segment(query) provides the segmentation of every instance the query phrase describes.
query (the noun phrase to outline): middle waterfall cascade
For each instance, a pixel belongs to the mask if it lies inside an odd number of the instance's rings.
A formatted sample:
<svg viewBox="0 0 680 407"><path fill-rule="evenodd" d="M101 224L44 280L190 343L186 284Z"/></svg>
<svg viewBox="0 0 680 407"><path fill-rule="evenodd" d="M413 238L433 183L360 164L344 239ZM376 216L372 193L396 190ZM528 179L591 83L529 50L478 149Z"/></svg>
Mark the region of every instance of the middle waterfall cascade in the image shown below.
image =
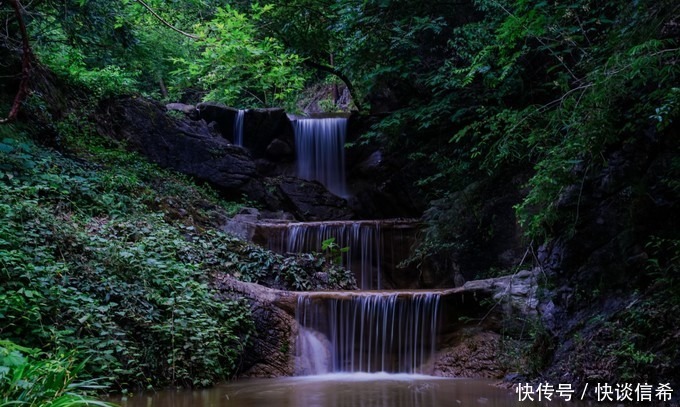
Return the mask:
<svg viewBox="0 0 680 407"><path fill-rule="evenodd" d="M282 253L288 252L297 253L320 251L323 241L332 238L339 248L348 247L349 251L342 259L343 266L354 272L360 289L384 289L384 275L393 274L397 264L407 259L416 240L421 225L418 221L406 219L397 220L363 221L301 222L297 223L261 224L261 229L267 229L266 240L258 242L270 249Z"/></svg>
<svg viewBox="0 0 680 407"><path fill-rule="evenodd" d="M343 292L336 298L316 298L312 295L298 297L297 318L301 333L298 339L298 373L303 374L318 374L330 372L356 372L431 373L432 366L428 364L435 353L439 316L440 293L358 292L354 296ZM328 342L330 350L322 345L324 340ZM310 332L315 332L317 336L313 336ZM323 335L322 339L318 339L318 335Z"/></svg>
<svg viewBox="0 0 680 407"><path fill-rule="evenodd" d="M245 114L245 110L239 109L235 118L233 132L234 136L234 144L239 146L243 146L243 131Z"/></svg>
<svg viewBox="0 0 680 407"><path fill-rule="evenodd" d="M346 196L344 147L345 143L347 124L347 118L319 118L317 119L298 119L294 121L294 129L298 171L298 176L303 179L320 181L330 192L342 197Z"/></svg>

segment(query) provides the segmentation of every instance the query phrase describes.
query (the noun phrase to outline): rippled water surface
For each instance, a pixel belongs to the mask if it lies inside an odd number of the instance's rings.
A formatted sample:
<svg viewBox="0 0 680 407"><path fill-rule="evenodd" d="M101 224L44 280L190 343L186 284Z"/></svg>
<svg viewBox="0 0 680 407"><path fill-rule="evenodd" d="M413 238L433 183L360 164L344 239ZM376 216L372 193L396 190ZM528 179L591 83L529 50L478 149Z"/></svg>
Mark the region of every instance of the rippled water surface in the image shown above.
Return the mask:
<svg viewBox="0 0 680 407"><path fill-rule="evenodd" d="M223 384L210 389L200 390L164 391L111 400L128 407L345 407L433 407L478 406L495 407L544 405L539 403L519 402L515 393L511 390L501 389L493 386L493 382L480 380L440 378L421 375L374 373L352 373L270 379L252 379ZM567 406L578 407L579 403L553 402L549 406Z"/></svg>

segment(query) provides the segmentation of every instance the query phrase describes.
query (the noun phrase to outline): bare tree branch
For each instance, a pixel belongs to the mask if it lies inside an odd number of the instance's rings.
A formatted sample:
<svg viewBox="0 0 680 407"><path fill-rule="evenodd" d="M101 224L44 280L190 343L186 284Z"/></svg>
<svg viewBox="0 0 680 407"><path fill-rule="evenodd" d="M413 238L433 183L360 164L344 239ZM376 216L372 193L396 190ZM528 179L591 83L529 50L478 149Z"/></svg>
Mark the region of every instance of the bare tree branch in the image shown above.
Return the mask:
<svg viewBox="0 0 680 407"><path fill-rule="evenodd" d="M23 53L22 58L22 66L21 79L18 90L7 118L0 120L0 123L10 122L16 119L21 105L28 91L28 84L30 77L31 62L32 56L32 52L25 24L22 14L22 7L18 0L9 0L10 5L13 9L19 25L19 28L22 39L22 49Z"/></svg>
<svg viewBox="0 0 680 407"><path fill-rule="evenodd" d="M199 37L193 34L189 33L177 28L164 19L157 13L147 4L142 0L137 0L137 2L147 9L153 16L166 26L171 29L189 38L197 40Z"/></svg>
<svg viewBox="0 0 680 407"><path fill-rule="evenodd" d="M351 82L347 76L341 72L330 66L325 65L317 63L308 59L303 63L313 68L330 73L337 77L346 85L349 92L355 105L359 111L362 111L362 107L360 102L356 95L354 88Z"/></svg>

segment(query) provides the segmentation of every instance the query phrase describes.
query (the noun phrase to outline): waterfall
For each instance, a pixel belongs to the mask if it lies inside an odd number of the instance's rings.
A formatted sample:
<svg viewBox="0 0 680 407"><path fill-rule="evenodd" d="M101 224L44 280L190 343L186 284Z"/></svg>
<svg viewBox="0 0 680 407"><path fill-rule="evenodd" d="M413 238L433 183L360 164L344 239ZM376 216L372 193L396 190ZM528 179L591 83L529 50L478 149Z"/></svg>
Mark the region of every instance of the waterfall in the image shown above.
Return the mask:
<svg viewBox="0 0 680 407"><path fill-rule="evenodd" d="M280 253L293 253L320 252L323 241L332 238L339 248L350 248L342 257L342 266L354 272L359 288L366 290L381 289L390 285L384 278L397 274L404 278L411 270L401 270L397 273L396 265L410 256L412 248L417 242L420 225L417 221L404 219L369 221L298 222L269 224L260 224L257 243Z"/></svg>
<svg viewBox="0 0 680 407"><path fill-rule="evenodd" d="M319 250L323 241L332 238L339 248L348 247L350 251L342 258L342 265L348 269L355 271L358 286L362 289L382 289L382 276L381 251L383 243L381 236L379 223L344 222L342 223L334 223L292 224L288 230L287 245L286 249L288 252L299 253L307 251Z"/></svg>
<svg viewBox="0 0 680 407"><path fill-rule="evenodd" d="M296 318L303 330L308 331L312 330L325 336L329 344L330 360L328 367L329 372L370 372L431 373L430 361L435 352L439 315L440 293L410 293L386 292L384 293L363 293L352 296L339 296L335 298L316 298L312 295L298 297Z"/></svg>
<svg viewBox="0 0 680 407"><path fill-rule="evenodd" d="M318 332L304 327L300 327L296 347L296 370L299 375L316 375L328 373L330 368L329 364L330 360L330 347L326 338Z"/></svg>
<svg viewBox="0 0 680 407"><path fill-rule="evenodd" d="M319 181L331 192L342 197L346 197L344 148L347 125L347 118L322 118L320 119L299 119L295 121L294 127L298 175L302 179Z"/></svg>
<svg viewBox="0 0 680 407"><path fill-rule="evenodd" d="M234 144L239 146L243 146L243 130L245 114L245 110L240 109L237 113L235 118L233 131L234 139Z"/></svg>

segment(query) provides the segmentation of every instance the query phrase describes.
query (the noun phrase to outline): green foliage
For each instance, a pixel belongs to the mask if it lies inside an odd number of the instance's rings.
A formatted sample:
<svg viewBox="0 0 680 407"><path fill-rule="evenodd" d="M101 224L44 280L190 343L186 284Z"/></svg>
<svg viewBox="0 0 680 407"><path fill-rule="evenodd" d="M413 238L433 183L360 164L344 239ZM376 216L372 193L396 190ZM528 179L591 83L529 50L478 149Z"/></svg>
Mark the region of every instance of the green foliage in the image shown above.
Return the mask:
<svg viewBox="0 0 680 407"><path fill-rule="evenodd" d="M271 9L271 5L262 7L254 5L248 16L228 6L218 9L213 19L195 26L195 30L200 39L193 44L200 50L200 58L184 59L174 59L180 67L173 74L199 84L208 92L204 99L236 105L272 106L292 99L304 84L304 77L300 70L301 59L295 53L287 53L280 41L272 37L259 35L258 24Z"/></svg>
<svg viewBox="0 0 680 407"><path fill-rule="evenodd" d="M673 2L600 3L584 0L569 3L529 2L520 0L507 3L480 0L453 10L406 2L401 6L387 7L376 1L337 7L338 20L355 34L347 48L362 59L347 64L367 82L363 91L394 94L391 110L365 139L408 151L416 165L435 168L421 179L420 185L431 200L449 202L470 183L491 179L513 171L531 174L525 186L526 196L516 207L516 214L527 236L539 242L558 233L570 232L579 227L579 205L558 208L557 204L567 189L580 187L593 170L607 166L607 152L613 147L633 143L654 126L661 137L670 137L669 125L678 119L677 60L678 39L663 33L665 23L672 26ZM433 244L446 245L453 241L445 238ZM399 9L409 7L409 14Z"/></svg>
<svg viewBox="0 0 680 407"><path fill-rule="evenodd" d="M515 326L503 332L497 351L497 357L500 365L505 371L512 372L520 372L531 375L535 375L541 372L548 364L551 360L555 347L554 338L545 327L540 319L536 318L524 318L520 320L510 320L510 324Z"/></svg>
<svg viewBox="0 0 680 407"><path fill-rule="evenodd" d="M246 281L270 282L297 289L317 289L313 277L318 270L328 272L332 283L343 285L354 283L347 271L325 267L323 260L313 256L287 257L274 254L213 230L210 219L223 209L217 204L205 205L216 197L195 186L187 179L147 163L134 154L97 145L96 140L80 145L80 154L89 154L89 163L68 158L54 151L37 147L29 142L6 138L0 145L0 335L13 341L22 340L29 346L49 350L74 349L87 360L82 372L83 377L105 377L104 383L122 388L176 384L205 386L233 375L238 367L242 351L253 329L248 307L241 301L221 299L211 283L213 273L230 273ZM187 209L182 212L177 211L177 203Z"/></svg>
<svg viewBox="0 0 680 407"><path fill-rule="evenodd" d="M680 311L680 297L676 294L680 292L680 239L674 238L667 238L656 236L651 236L646 246L646 248L650 254L646 271L652 279L652 295L653 299L667 307L670 312Z"/></svg>
<svg viewBox="0 0 680 407"><path fill-rule="evenodd" d="M322 241L321 251L323 252L327 262L337 265L342 265L342 254L349 252L349 247L341 247L335 242L335 238L330 238Z"/></svg>
<svg viewBox="0 0 680 407"><path fill-rule="evenodd" d="M96 406L107 407L112 405L86 396L89 391L102 388L92 380L76 382L78 374L83 370L84 362L78 363L76 356L73 352L69 353L60 352L53 354L42 353L35 349L25 348L7 340L0 340L0 406L16 405L65 407L78 406Z"/></svg>
<svg viewBox="0 0 680 407"><path fill-rule="evenodd" d="M4 144L14 149L2 159L3 184L1 260L2 274L2 335L17 339L25 336L31 338L31 346L76 349L89 358L86 371L89 375L110 377L118 386L171 382L204 386L234 373L242 347L251 329L247 308L238 302L217 300L198 259L186 259L181 256L188 250L182 227L168 224L162 216L149 211L136 175L119 171L91 171L53 153L36 150L28 144L7 140Z"/></svg>

